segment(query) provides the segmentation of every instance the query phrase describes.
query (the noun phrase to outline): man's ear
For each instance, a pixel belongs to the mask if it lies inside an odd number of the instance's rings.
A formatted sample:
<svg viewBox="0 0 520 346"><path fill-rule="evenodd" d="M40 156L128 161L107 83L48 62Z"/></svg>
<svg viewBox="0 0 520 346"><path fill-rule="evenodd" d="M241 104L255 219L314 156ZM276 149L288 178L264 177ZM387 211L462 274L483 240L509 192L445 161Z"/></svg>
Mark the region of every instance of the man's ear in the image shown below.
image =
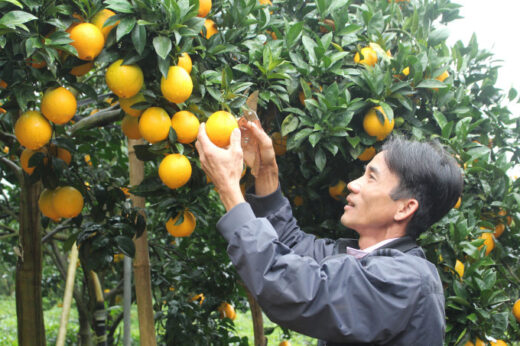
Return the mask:
<svg viewBox="0 0 520 346"><path fill-rule="evenodd" d="M419 202L416 199L410 198L406 199L403 199L399 201L398 209L397 210L394 216L394 220L398 222L404 221L408 219L411 219L413 215L417 210L419 206Z"/></svg>

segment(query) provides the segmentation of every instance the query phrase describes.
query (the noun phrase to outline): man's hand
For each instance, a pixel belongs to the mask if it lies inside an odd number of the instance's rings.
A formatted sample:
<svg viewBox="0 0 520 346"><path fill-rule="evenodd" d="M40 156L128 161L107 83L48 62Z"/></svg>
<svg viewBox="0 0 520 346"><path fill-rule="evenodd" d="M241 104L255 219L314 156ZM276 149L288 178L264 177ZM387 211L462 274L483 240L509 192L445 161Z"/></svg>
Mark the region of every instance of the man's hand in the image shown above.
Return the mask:
<svg viewBox="0 0 520 346"><path fill-rule="evenodd" d="M198 152L202 168L214 184L227 211L228 211L238 204L245 201L240 188L240 180L243 167L243 152L240 143L241 133L237 128L231 133L230 146L224 149L217 146L211 142L206 133L205 128L205 123L201 123L195 145Z"/></svg>
<svg viewBox="0 0 520 346"><path fill-rule="evenodd" d="M254 143L254 145L249 144L245 146L243 143L244 156L247 165L251 167L251 171L255 178L255 192L257 195L264 196L274 192L278 187L278 167L276 162L276 158L271 138L260 128L254 122L247 122L244 126L250 138L250 143Z"/></svg>

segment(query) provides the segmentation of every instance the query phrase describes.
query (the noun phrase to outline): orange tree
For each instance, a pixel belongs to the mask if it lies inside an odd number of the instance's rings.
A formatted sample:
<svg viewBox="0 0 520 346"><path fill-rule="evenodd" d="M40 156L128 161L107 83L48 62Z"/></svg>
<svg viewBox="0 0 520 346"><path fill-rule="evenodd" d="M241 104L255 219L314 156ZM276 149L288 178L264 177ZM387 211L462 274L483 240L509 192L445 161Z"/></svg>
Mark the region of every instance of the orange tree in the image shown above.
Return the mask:
<svg viewBox="0 0 520 346"><path fill-rule="evenodd" d="M518 183L507 174L518 161L516 121L503 103L518 99L514 88L506 95L494 86L498 68L491 53L479 49L475 37L466 45L460 41L448 48L446 24L458 17L458 6L448 0L368 1L347 0L285 1L231 0L213 1L208 12L208 2L191 1L109 0L42 3L11 2L2 4L0 66L2 114L0 140L10 151L2 155L2 181L11 182L1 202L6 226L16 229L18 210L10 207L17 199L20 171L17 157L26 145L15 138L16 120L27 110L40 110L40 100L49 87L63 86L76 89L77 109L71 122L54 121L52 139L29 159L29 166L37 166L30 178L32 182L42 181L45 188L72 184L84 195L85 203L82 214L70 221L42 219L43 234L63 235L62 252L78 241L83 269L98 272L105 286L115 286L120 279L113 255L120 252L133 256L132 236L139 236L146 225L149 239L156 328L159 341L174 344L246 342L233 334L231 319L219 319L218 308L224 300L244 309L244 292L225 253L225 244L214 228L223 209L200 167L194 147L185 137L183 126L172 128L163 120L181 111L191 111L200 122L221 109L240 117L248 94L259 90L258 114L264 128L272 134L279 156L281 188L293 203L299 223L306 231L328 237L356 236L338 223L344 202L342 184L360 175L366 162L391 132L422 140L437 139L458 159L466 181L460 205L420 239L429 259L438 266L446 294L447 345L482 339L519 340L520 332L511 308L518 297ZM129 192L146 198L145 219L130 205L121 189L128 188L127 151L118 121L128 114L122 124L124 134L134 139L142 135L147 141L132 148L145 164L145 180ZM81 22L99 23L100 12L107 18L95 43L103 39L102 51L83 54L82 43L91 27L74 30ZM166 154L184 154L192 169L174 170L183 177L163 177L160 168ZM181 224L187 211L195 216L196 227L189 237L170 237L165 223ZM73 159L69 167L50 149L52 144L70 151ZM59 253L53 250L51 257L59 262ZM249 185L252 177L247 173L243 181ZM117 317L108 326L117 326Z"/></svg>

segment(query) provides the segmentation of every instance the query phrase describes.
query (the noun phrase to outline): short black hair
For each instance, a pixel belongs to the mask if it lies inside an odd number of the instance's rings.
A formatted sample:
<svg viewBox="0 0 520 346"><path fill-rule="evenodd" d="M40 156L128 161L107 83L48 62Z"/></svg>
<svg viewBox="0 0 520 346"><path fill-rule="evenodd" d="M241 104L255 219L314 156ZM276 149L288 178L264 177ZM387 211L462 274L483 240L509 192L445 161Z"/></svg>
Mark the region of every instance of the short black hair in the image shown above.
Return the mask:
<svg viewBox="0 0 520 346"><path fill-rule="evenodd" d="M387 165L392 173L396 174L399 179L399 185L389 194L394 201L403 198L413 198L417 200L419 205L406 228L406 234L415 239L432 225L439 220L453 208L462 192L463 186L463 179L461 170L455 159L436 141L422 142L408 140L399 136L393 136L383 144L384 157Z"/></svg>

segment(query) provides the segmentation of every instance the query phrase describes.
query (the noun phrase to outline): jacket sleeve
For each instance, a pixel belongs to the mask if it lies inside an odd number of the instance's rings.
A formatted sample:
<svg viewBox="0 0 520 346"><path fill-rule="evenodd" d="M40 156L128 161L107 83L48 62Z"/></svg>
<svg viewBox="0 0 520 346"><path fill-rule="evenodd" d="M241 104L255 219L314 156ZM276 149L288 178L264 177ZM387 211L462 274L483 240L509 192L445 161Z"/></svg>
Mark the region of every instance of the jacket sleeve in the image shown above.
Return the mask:
<svg viewBox="0 0 520 346"><path fill-rule="evenodd" d="M272 225L278 236L279 241L291 249L298 255L311 257L318 261L333 254L334 248L334 241L329 239L319 238L313 235L303 232L299 227L292 213L292 209L288 200L282 193L279 185L278 189L270 195L260 197L253 194L246 194L246 199L249 203L254 213L258 217L265 217Z"/></svg>
<svg viewBox="0 0 520 346"><path fill-rule="evenodd" d="M218 222L217 227L228 242L228 253L239 274L271 320L283 326L313 337L333 342L387 342L405 329L413 313L415 304L420 298L420 275L402 260L405 255L393 249L394 257L377 256L366 256L362 261L347 255L330 256L319 262L310 257L298 255L287 246L281 242L271 223L265 218L256 218L248 203L241 203L231 210Z"/></svg>

